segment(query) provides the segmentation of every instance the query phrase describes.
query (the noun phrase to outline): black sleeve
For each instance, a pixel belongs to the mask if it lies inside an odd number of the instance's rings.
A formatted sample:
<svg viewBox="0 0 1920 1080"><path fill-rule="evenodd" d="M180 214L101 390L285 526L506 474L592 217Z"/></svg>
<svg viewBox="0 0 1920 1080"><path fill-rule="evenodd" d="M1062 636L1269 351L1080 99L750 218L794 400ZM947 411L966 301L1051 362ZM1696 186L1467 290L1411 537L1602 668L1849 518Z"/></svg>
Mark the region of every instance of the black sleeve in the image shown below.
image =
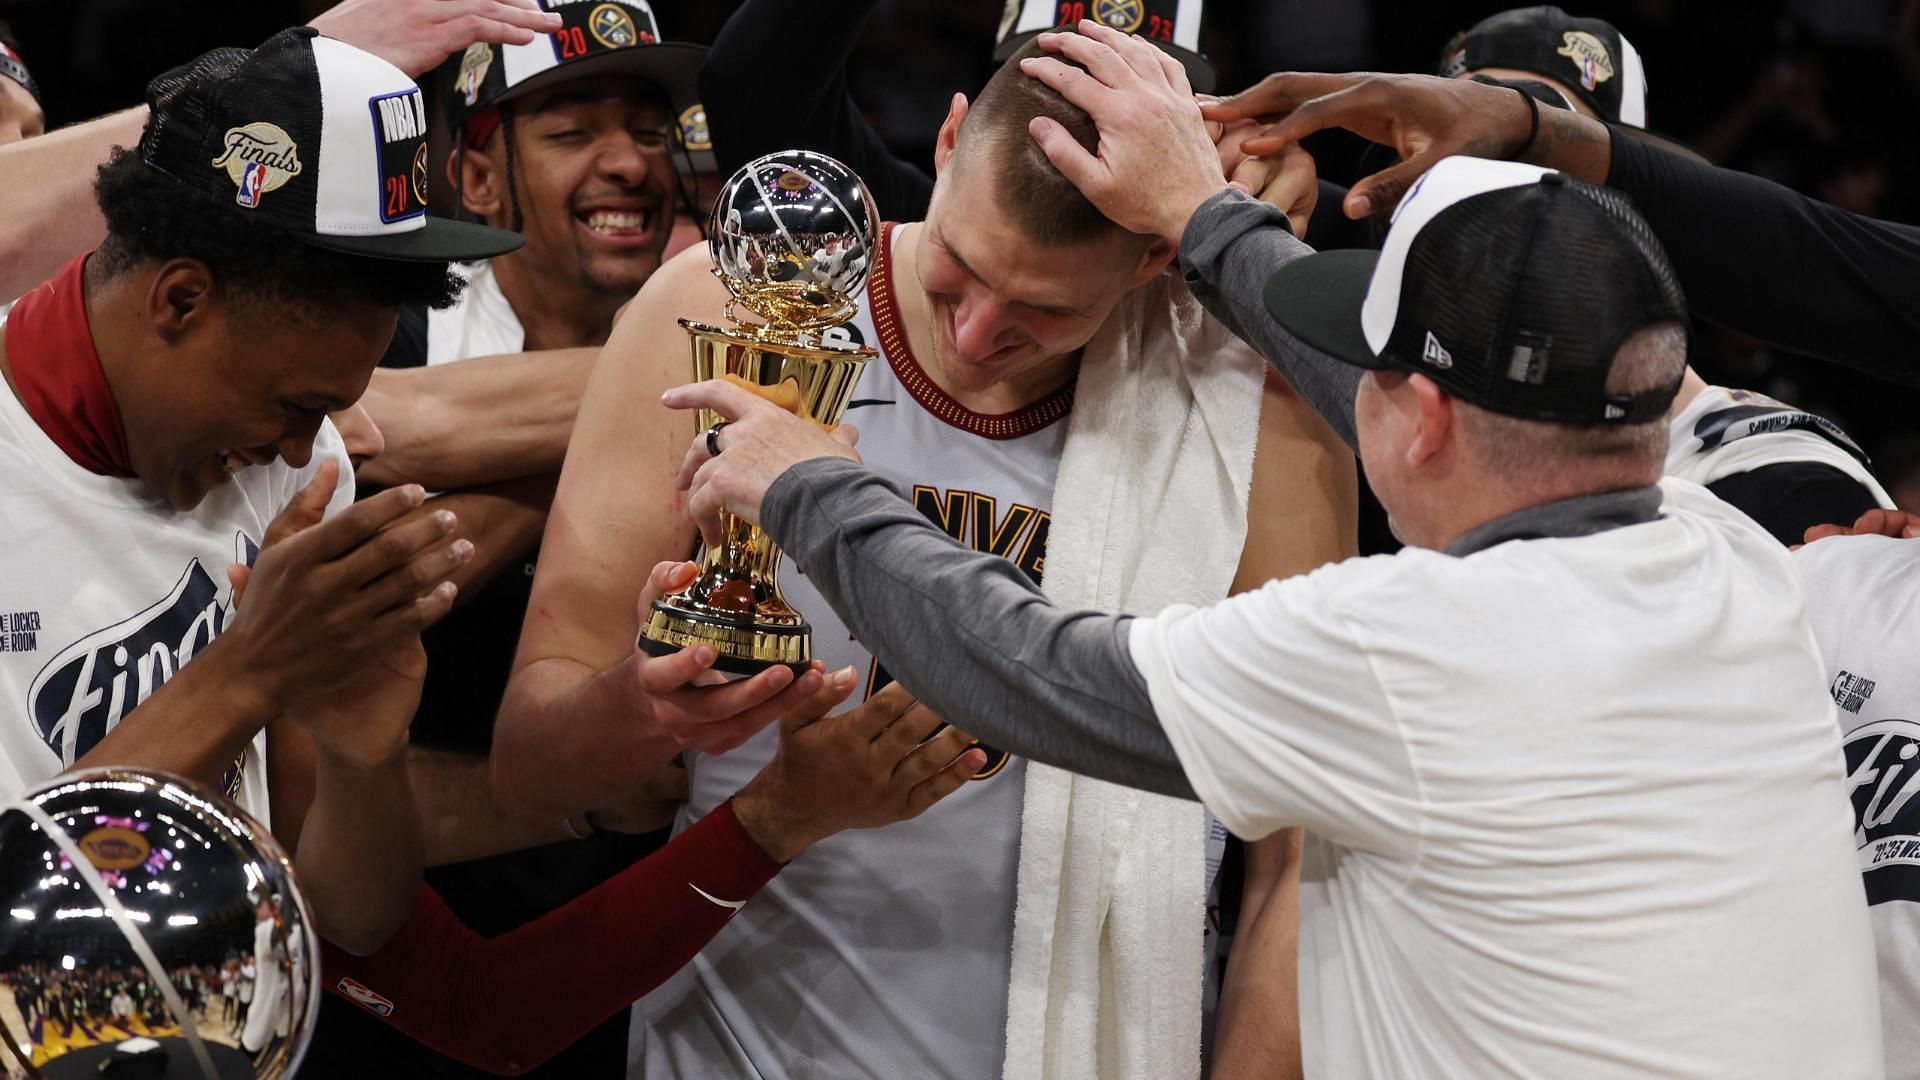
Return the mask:
<svg viewBox="0 0 1920 1080"><path fill-rule="evenodd" d="M1630 195L1670 255L1693 311L1719 324L1794 352L1838 362L1889 380L1920 385L1920 368L1907 357L1920 326L1920 229L1856 215L1800 195L1771 181L1691 160L1614 130L1609 185Z"/></svg>
<svg viewBox="0 0 1920 1080"><path fill-rule="evenodd" d="M934 182L924 171L894 156L849 95L845 69L862 25L878 0L746 0L726 23L709 50L698 80L720 174L729 175L747 162L765 154L791 148L816 150L841 160L864 179L884 219L902 221L924 218Z"/></svg>
<svg viewBox="0 0 1920 1080"><path fill-rule="evenodd" d="M1725 477L1707 486L1717 497L1745 512L1784 545L1800 545L1808 528L1824 524L1851 524L1868 510L1880 507L1875 495L1855 478L1832 466L1815 462L1781 462Z"/></svg>
<svg viewBox="0 0 1920 1080"><path fill-rule="evenodd" d="M1310 219L1304 240L1320 251L1348 249L1379 249L1380 236L1371 219L1355 221L1346 217L1342 207L1349 189L1321 178L1318 182L1319 194L1315 210Z"/></svg>
<svg viewBox="0 0 1920 1080"><path fill-rule="evenodd" d="M395 333L388 349L378 365L384 368L410 368L426 366L427 359L428 311L423 305L408 305L401 308Z"/></svg>

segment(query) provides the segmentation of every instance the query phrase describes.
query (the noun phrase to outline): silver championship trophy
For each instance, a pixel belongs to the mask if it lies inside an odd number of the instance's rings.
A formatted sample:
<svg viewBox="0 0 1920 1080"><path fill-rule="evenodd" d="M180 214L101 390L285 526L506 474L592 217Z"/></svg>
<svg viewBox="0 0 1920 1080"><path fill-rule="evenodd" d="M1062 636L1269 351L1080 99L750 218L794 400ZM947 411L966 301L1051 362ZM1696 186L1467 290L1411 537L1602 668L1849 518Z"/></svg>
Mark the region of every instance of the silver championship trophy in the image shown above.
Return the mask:
<svg viewBox="0 0 1920 1080"><path fill-rule="evenodd" d="M195 784L166 774L116 767L66 773L0 806L0 897L10 910L0 918L0 1060L32 1080L221 1080L283 1078L295 1073L317 1020L320 956L311 913L296 886L289 861L267 830L226 800ZM225 1009L224 982L250 977L253 997L244 1018Z"/></svg>
<svg viewBox="0 0 1920 1080"><path fill-rule="evenodd" d="M828 427L839 422L863 368L877 350L835 343L828 332L853 317L870 268L879 220L863 182L842 163L820 154L794 150L768 155L747 164L726 182L713 208L708 232L715 274L730 291L726 328L680 319L690 337L694 379L730 378L785 407ZM690 587L653 603L638 646L655 656L705 642L717 651L716 669L748 675L776 664L802 668L812 660L810 627L782 596L775 576L781 553L762 530L730 514L722 514L722 542L700 553L700 574ZM709 429L723 418L702 409L698 424ZM759 319L749 323L736 313L741 306Z"/></svg>

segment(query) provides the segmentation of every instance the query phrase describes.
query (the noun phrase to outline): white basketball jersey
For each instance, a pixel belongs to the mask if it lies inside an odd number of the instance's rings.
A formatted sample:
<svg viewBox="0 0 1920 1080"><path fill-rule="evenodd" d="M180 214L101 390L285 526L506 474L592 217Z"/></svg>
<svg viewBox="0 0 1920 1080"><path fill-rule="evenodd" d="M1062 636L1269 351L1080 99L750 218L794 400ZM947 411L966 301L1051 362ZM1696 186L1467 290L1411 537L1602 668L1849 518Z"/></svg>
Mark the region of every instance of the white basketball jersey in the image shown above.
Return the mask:
<svg viewBox="0 0 1920 1080"><path fill-rule="evenodd" d="M1855 838L1877 950L1887 1077L1920 1080L1920 798L1920 679L1914 660L1920 653L1920 540L1865 536L1831 538L1806 545L1795 554L1805 587L1808 618L1826 664L1826 677L1844 735L1844 758L1856 829Z"/></svg>
<svg viewBox="0 0 1920 1080"><path fill-rule="evenodd" d="M949 1077L961 1080L1000 1075L1003 1055L1025 762L994 753L983 776L909 823L839 834L805 852L739 913L681 974L636 1006L630 1050L638 1059L630 1075L650 1077ZM868 467L895 483L919 509L963 544L1012 559L1037 580L1043 571L1054 481L1072 398L1072 384L1016 413L988 416L969 411L940 390L908 347L895 302L892 275L913 273L890 263L897 225L877 258L861 312L838 333L882 350L861 375L845 420L861 430L860 451ZM892 681L794 565L783 558L779 578L784 595L812 624L814 653L832 670L853 665L863 680L850 705ZM681 829L736 792L772 758L778 735L771 727L726 755L688 754L691 790Z"/></svg>
<svg viewBox="0 0 1920 1080"><path fill-rule="evenodd" d="M1792 462L1823 464L1847 474L1868 490L1883 507L1891 508L1894 502L1865 466L1866 456L1847 434L1829 420L1753 391L1707 386L1670 423L1670 436L1665 475L1687 479L1706 487L1724 478L1768 465Z"/></svg>

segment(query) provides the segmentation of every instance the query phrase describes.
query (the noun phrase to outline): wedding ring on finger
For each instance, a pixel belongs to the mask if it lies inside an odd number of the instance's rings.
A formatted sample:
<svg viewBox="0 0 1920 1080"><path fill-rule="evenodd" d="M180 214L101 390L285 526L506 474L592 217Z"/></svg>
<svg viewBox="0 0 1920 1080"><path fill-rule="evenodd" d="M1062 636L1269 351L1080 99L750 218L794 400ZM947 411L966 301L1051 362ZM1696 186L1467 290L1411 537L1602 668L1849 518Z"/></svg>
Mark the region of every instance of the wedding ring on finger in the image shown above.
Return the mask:
<svg viewBox="0 0 1920 1080"><path fill-rule="evenodd" d="M721 431L729 425L730 421L723 420L711 426L705 433L705 444L710 456L715 457L720 455L721 449L718 443L718 437Z"/></svg>

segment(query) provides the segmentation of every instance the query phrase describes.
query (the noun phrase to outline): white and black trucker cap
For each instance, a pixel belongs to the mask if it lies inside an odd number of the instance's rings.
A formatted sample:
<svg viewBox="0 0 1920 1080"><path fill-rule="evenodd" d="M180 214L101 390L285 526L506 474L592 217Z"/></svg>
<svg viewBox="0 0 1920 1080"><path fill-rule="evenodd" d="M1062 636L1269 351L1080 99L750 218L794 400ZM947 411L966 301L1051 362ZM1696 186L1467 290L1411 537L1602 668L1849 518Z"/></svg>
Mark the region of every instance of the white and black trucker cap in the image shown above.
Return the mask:
<svg viewBox="0 0 1920 1080"><path fill-rule="evenodd" d="M404 73L373 54L302 27L279 32L254 50L219 48L152 80L147 93L151 114L137 148L143 164L240 213L283 229L305 244L355 255L405 261L452 261L488 258L518 249L525 239L504 230L432 217L427 213L428 167L426 110L420 90Z"/></svg>
<svg viewBox="0 0 1920 1080"><path fill-rule="evenodd" d="M1614 356L1630 335L1657 322L1687 320L1686 303L1666 254L1625 196L1531 165L1454 156L1429 169L1399 205L1381 251L1329 251L1294 260L1276 271L1265 286L1265 304L1280 324L1309 345L1358 367L1423 374L1458 399L1503 415L1565 423L1603 425L1644 423L1664 415L1679 384L1628 395L1608 393L1606 384Z"/></svg>

